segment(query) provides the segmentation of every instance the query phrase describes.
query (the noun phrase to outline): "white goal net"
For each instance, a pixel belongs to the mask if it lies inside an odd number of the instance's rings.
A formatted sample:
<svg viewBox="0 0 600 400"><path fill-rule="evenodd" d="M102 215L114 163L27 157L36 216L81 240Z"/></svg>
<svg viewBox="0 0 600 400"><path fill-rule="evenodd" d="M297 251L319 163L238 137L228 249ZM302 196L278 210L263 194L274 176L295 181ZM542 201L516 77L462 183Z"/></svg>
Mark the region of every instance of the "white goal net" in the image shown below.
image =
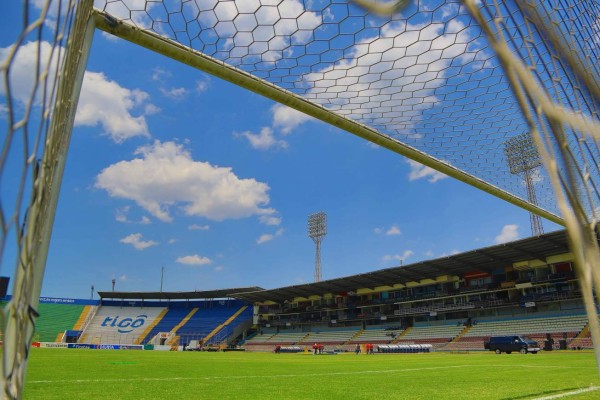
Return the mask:
<svg viewBox="0 0 600 400"><path fill-rule="evenodd" d="M13 297L3 311L4 344L3 361L4 394L8 397L20 397L29 343L34 325L46 255L77 99L93 31L97 28L234 83L331 124L519 206L536 215L567 226L590 319L593 340L600 343L593 288L600 290L599 255L596 234L599 208L600 70L600 4L594 0L409 0L400 2L391 15L381 14L381 2L334 0L110 0L82 1L23 1L23 26L0 55L3 101L0 109L7 129L0 160L0 254L3 272L14 267ZM19 53L33 45L37 59L34 72L19 69ZM31 74L31 86L16 85L18 74ZM8 247L18 247L14 260L6 256Z"/></svg>

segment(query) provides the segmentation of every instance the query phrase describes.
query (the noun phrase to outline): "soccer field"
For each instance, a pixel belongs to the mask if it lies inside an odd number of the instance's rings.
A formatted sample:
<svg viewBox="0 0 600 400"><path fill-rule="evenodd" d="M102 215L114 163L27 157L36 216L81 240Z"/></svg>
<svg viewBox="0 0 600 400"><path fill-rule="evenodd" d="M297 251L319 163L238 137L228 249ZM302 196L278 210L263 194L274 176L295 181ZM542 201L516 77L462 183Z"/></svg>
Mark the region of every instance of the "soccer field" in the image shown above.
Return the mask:
<svg viewBox="0 0 600 400"><path fill-rule="evenodd" d="M221 353L93 350L32 349L24 395L25 399L293 399L552 399L600 399L600 387L592 352L558 352L533 355L480 353L460 354L433 353L425 354L394 354L356 355L352 354L321 355L227 352Z"/></svg>

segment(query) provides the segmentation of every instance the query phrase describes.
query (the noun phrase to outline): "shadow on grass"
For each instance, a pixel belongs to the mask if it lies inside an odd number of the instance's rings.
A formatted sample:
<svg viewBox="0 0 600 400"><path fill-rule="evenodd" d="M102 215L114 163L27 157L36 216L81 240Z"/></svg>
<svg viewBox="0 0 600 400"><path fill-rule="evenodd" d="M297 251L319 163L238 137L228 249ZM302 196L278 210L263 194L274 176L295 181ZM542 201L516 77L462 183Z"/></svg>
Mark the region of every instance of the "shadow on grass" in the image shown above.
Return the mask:
<svg viewBox="0 0 600 400"><path fill-rule="evenodd" d="M521 396L513 397L509 397L503 398L500 400L517 400L528 399L546 396L555 394L559 394L571 391L581 390L583 388L579 387L574 387L570 388L566 388L554 390L548 390L536 393L529 394Z"/></svg>

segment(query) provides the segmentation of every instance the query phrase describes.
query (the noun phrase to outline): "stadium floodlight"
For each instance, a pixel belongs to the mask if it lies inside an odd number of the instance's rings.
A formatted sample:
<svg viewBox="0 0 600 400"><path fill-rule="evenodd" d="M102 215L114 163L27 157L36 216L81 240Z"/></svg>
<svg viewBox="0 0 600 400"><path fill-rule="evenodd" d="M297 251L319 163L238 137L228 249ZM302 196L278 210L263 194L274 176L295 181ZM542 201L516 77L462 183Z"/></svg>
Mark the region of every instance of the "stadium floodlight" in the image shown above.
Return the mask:
<svg viewBox="0 0 600 400"><path fill-rule="evenodd" d="M308 235L314 242L316 246L315 261L315 267L314 278L315 282L319 282L321 279L321 255L320 253L321 243L324 237L327 233L327 215L323 212L317 212L309 215L308 220Z"/></svg>
<svg viewBox="0 0 600 400"><path fill-rule="evenodd" d="M528 200L531 204L538 205L533 178L537 168L541 167L542 162L534 142L530 134L526 132L510 139L505 142L504 152L506 156L509 169L511 174L523 174L524 182L526 187ZM532 234L535 236L539 236L544 233L541 219L539 215L530 212L530 219Z"/></svg>

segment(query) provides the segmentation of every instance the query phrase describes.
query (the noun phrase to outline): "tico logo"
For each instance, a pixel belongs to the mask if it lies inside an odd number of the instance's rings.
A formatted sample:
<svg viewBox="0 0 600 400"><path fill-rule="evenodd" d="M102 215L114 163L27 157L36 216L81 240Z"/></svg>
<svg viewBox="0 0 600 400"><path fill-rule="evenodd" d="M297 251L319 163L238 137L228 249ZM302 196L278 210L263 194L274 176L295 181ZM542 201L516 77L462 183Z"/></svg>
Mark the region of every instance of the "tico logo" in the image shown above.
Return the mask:
<svg viewBox="0 0 600 400"><path fill-rule="evenodd" d="M135 329L140 327L144 325L146 321L147 315L138 315L135 319L127 317L120 320L118 319L121 317L117 316L113 317L107 316L102 323L101 326L106 327L116 327L119 333L130 333Z"/></svg>

